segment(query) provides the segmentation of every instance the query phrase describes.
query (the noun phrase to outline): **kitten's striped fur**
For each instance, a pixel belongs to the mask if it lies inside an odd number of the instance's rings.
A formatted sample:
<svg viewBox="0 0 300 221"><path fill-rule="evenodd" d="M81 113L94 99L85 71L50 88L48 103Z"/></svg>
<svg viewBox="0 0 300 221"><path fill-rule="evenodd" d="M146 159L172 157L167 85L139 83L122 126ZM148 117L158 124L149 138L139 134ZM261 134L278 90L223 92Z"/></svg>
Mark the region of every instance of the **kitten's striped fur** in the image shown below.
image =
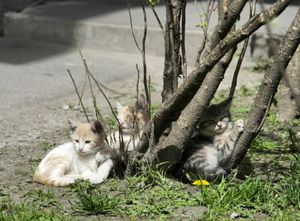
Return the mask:
<svg viewBox="0 0 300 221"><path fill-rule="evenodd" d="M243 130L244 125L243 120L239 120L235 122L230 122L228 118L224 118L223 120L218 122L217 125L211 125L215 127L215 135L213 136L213 140L204 140L203 139L194 140L189 147L187 147L183 154L182 160L184 164L183 163L183 168L185 172L189 172L194 175L201 176L209 180L211 180L226 175L226 172L223 167L231 155L234 148L235 143L240 134ZM211 136L213 131L210 131Z"/></svg>
<svg viewBox="0 0 300 221"><path fill-rule="evenodd" d="M105 160L99 150L108 148L104 141L105 136L102 124L98 121L91 123L82 123L77 126L72 126L73 133L71 137L72 141L56 147L48 153L38 166L33 177L33 181L41 184L53 186L66 186L74 183L76 179L84 179L88 180L92 183L101 183L107 178L114 164L114 160L113 151L110 151L109 157L105 156Z"/></svg>

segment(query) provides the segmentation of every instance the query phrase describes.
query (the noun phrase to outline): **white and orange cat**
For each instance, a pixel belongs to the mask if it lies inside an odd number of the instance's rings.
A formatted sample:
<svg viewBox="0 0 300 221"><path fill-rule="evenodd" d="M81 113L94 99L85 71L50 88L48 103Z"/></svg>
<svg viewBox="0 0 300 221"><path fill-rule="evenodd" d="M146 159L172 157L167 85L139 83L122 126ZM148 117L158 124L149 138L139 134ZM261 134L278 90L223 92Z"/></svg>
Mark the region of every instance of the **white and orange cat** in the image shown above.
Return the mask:
<svg viewBox="0 0 300 221"><path fill-rule="evenodd" d="M71 125L72 133L71 137L72 141L56 147L48 153L38 166L33 177L33 181L41 184L53 186L66 186L75 182L75 180L80 179L89 180L90 182L95 184L103 182L108 176L114 166L114 162L113 151L109 151L110 155L103 157L102 153L105 153L105 149L110 149L104 141L105 139L105 135L103 126L98 120L91 123L81 123L76 126Z"/></svg>
<svg viewBox="0 0 300 221"><path fill-rule="evenodd" d="M123 105L117 102L117 110L118 114L117 116L122 132L121 134L119 130L112 131L108 136L109 146L119 149L121 142L120 140L123 139L124 144L124 148L126 151L130 151L134 150L139 141L145 126L149 121L148 112L148 104L145 99L144 95L140 95L135 108L128 105ZM122 138L120 135L122 134Z"/></svg>

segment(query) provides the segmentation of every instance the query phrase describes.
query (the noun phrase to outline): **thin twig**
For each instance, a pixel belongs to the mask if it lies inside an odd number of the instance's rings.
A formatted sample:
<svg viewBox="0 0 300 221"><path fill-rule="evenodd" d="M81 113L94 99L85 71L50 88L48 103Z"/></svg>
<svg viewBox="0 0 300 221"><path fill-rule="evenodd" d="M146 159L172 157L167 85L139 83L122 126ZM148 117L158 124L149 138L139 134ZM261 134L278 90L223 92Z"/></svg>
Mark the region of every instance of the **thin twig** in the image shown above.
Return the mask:
<svg viewBox="0 0 300 221"><path fill-rule="evenodd" d="M144 5L142 5L144 21L144 32L142 42L142 51L143 69L143 80L144 88L146 99L148 103L149 104L150 102L150 92L147 83L147 73L146 56L146 47L147 29L147 17ZM148 111L148 116L150 119L150 106L149 106Z"/></svg>
<svg viewBox="0 0 300 221"><path fill-rule="evenodd" d="M183 78L184 80L187 76L187 61L186 56L185 39L185 33L186 15L186 8L187 0L183 0L182 12L181 27L181 46L182 62L182 66Z"/></svg>
<svg viewBox="0 0 300 221"><path fill-rule="evenodd" d="M208 29L210 21L212 14L215 1L216 0L209 0L206 10L205 14L205 18L203 22L201 16L200 17L200 22L206 24L201 27L203 32L204 38L202 42L201 43L200 47L198 49L195 65L196 66L198 66L200 62L201 56L205 48L208 38ZM197 0L195 0L195 5L197 5ZM198 8L198 13L200 14L199 10ZM204 11L203 7L202 10Z"/></svg>
<svg viewBox="0 0 300 221"><path fill-rule="evenodd" d="M104 126L104 121L102 116L97 105L97 102L96 97L94 93L93 87L90 76L91 73L87 64L86 60L83 55L79 41L77 37L76 33L74 33L75 40L77 45L81 60L82 60L85 69L85 73L88 79L90 89L92 97L93 103L96 119L101 121L103 124Z"/></svg>
<svg viewBox="0 0 300 221"><path fill-rule="evenodd" d="M163 35L165 34L164 28L156 11L153 5L148 2L150 1L147 1L149 6L150 6L151 9L154 14L155 17L158 23L160 28L161 28Z"/></svg>
<svg viewBox="0 0 300 221"><path fill-rule="evenodd" d="M274 55L277 48L277 45L275 41L274 34L273 35L271 27L269 23L267 23L266 26L267 33L270 40L270 45L269 43L270 51L272 56ZM282 74L282 78L286 84L286 85L289 89L291 94L292 94L294 98L298 96L294 96L298 93L296 93L294 88L292 87L289 79L285 70L280 70ZM298 99L294 99L296 103L297 108L300 108L300 104ZM260 2L261 9L264 10L264 6L262 2Z"/></svg>
<svg viewBox="0 0 300 221"><path fill-rule="evenodd" d="M92 78L98 89L101 93L105 99L108 104L111 111L115 119L118 124L119 133L120 149L120 154L124 156L125 158L124 142L123 137L123 133L121 124L114 111L110 101L104 92L101 87L101 85L90 71L82 53L79 42L76 36L76 33L73 34L75 34L75 38L77 42L77 45L79 50L80 56L85 67L86 73L88 76ZM101 118L103 119L102 116Z"/></svg>
<svg viewBox="0 0 300 221"><path fill-rule="evenodd" d="M136 64L137 76L136 91L136 99L138 102L139 91L139 87L140 77L140 73L139 69L138 64Z"/></svg>
<svg viewBox="0 0 300 221"><path fill-rule="evenodd" d="M150 120L151 116L151 103L152 101L151 92L150 88L151 90L151 77L152 76L148 75L148 81L149 95L149 101L147 101L148 103L149 112L149 116L148 120Z"/></svg>
<svg viewBox="0 0 300 221"><path fill-rule="evenodd" d="M85 88L87 83L87 79L86 81L87 76L85 74L85 78L84 83L80 97L82 99L84 95Z"/></svg>
<svg viewBox="0 0 300 221"><path fill-rule="evenodd" d="M249 36L244 42L243 45L238 61L235 69L233 77L229 94L228 98L232 101L233 99L234 93L237 85L237 81L241 66L247 49L249 40ZM249 19L251 19L256 12L256 0L253 1L253 6L250 2L250 12Z"/></svg>
<svg viewBox="0 0 300 221"><path fill-rule="evenodd" d="M268 115L269 111L271 107L272 101L274 97L274 95L272 95L269 101L264 115L260 123L255 130L254 134L255 138L260 131L263 126L266 119Z"/></svg>
<svg viewBox="0 0 300 221"><path fill-rule="evenodd" d="M132 17L130 7L129 1L127 0L127 7L129 15L130 23L130 25L132 36L134 40L136 46L138 50L142 53L142 50L140 48L135 35L133 27Z"/></svg>
<svg viewBox="0 0 300 221"><path fill-rule="evenodd" d="M72 81L73 85L75 89L75 91L78 97L82 108L87 121L87 122L91 122L90 121L87 114L86 110L84 106L81 98L77 87L74 79L69 69L67 67L67 71Z"/></svg>

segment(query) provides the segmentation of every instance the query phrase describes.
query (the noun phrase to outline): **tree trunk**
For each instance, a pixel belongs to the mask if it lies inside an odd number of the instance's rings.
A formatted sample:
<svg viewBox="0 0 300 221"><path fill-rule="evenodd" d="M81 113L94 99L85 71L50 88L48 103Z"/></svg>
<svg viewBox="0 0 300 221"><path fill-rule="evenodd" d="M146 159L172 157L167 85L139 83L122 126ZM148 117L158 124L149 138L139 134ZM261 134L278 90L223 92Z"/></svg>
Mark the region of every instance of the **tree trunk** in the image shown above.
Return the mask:
<svg viewBox="0 0 300 221"><path fill-rule="evenodd" d="M183 8L183 4L182 0L166 0L166 16L165 39L165 61L164 68L163 81L162 102L163 102L171 97L177 88L178 86L178 77L182 74L182 70L180 58L180 43L181 36L180 38L181 22L181 13Z"/></svg>
<svg viewBox="0 0 300 221"><path fill-rule="evenodd" d="M276 92L281 79L287 66L298 46L300 42L300 8L292 24L288 30L286 34L282 40L272 60L271 64L267 70L263 81L257 94L253 105L250 111L246 116L244 132L241 135L237 142L236 146L229 162L227 166L226 170L229 171L234 168L238 165L245 155L251 143L256 136L260 129L263 123L265 117L267 113L268 108Z"/></svg>
<svg viewBox="0 0 300 221"><path fill-rule="evenodd" d="M293 57L286 70L285 76L282 83L279 87L278 96L277 110L278 120L282 122L287 122L290 120L294 119L300 111L300 46L298 46L298 48L295 53Z"/></svg>
<svg viewBox="0 0 300 221"><path fill-rule="evenodd" d="M153 117L152 122L154 126L155 136L155 140L157 140L166 128L170 126L171 122L177 119L182 110L184 109L194 96L206 75L225 54L239 43L248 37L260 27L279 15L289 4L292 0L285 0L281 1L277 1L273 6L259 14L256 15L251 19L239 30L231 32L221 41L213 49L201 63L196 70L189 74L184 83L180 85L175 94L169 99L164 102L161 107ZM145 153L148 146L148 139L151 129L149 126L145 131L139 144L138 150L141 153ZM173 132L172 138L176 134L177 134L186 130L185 123L177 125L176 130L180 130L177 132ZM202 108L208 106L208 104L202 104ZM189 113L185 112L188 118ZM181 149L183 147L176 147Z"/></svg>

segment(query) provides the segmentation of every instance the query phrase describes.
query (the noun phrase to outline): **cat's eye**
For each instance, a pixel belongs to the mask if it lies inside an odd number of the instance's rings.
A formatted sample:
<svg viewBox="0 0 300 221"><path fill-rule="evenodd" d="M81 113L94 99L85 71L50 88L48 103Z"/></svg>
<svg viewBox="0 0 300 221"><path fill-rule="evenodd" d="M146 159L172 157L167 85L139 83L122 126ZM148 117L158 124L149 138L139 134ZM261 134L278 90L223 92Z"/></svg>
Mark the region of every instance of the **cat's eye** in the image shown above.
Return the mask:
<svg viewBox="0 0 300 221"><path fill-rule="evenodd" d="M77 139L74 141L77 143L79 143L79 140Z"/></svg>
<svg viewBox="0 0 300 221"><path fill-rule="evenodd" d="M90 142L92 141L88 140L84 142L87 144L92 143Z"/></svg>

